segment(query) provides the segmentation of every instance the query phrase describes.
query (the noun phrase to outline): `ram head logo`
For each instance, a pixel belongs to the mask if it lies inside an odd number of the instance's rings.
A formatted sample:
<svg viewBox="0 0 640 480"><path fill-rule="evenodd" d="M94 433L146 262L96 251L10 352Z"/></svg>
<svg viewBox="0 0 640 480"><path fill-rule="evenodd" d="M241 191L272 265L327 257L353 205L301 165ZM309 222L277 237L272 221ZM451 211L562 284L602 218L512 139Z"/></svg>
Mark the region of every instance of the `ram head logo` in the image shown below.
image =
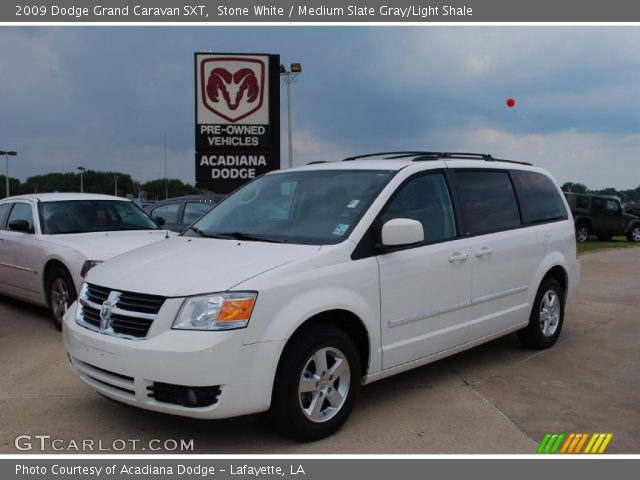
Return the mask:
<svg viewBox="0 0 640 480"><path fill-rule="evenodd" d="M217 115L231 122L235 122L247 117L261 108L263 101L264 71L264 63L258 59L232 58L213 58L202 61L201 66L201 75L202 97L205 107Z"/></svg>

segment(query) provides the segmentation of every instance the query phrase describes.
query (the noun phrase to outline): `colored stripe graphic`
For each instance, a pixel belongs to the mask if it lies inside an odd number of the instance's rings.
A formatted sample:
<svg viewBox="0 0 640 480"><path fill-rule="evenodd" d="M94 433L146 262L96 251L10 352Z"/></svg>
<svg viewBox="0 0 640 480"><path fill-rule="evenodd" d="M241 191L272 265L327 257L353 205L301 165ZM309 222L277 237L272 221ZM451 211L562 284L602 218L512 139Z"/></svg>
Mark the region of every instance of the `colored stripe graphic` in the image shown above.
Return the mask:
<svg viewBox="0 0 640 480"><path fill-rule="evenodd" d="M594 433L592 437L586 447L584 453L599 454L604 452L613 435L610 433Z"/></svg>
<svg viewBox="0 0 640 480"><path fill-rule="evenodd" d="M578 454L582 453L589 454L599 454L604 453L613 436L613 433L572 433L553 432L545 434L535 453L550 454L558 453L563 454ZM586 448L582 450L586 442Z"/></svg>

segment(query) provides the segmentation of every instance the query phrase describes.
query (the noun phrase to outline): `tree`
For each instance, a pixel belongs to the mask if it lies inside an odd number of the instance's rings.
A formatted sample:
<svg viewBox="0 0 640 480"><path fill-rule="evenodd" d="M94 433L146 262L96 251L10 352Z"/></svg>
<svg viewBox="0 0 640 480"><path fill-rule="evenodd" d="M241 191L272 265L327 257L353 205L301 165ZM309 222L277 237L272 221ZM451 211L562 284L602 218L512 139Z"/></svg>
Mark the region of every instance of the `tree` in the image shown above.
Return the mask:
<svg viewBox="0 0 640 480"><path fill-rule="evenodd" d="M169 198L180 196L200 193L200 191L190 184L186 184L178 179L169 179L167 183L168 185L168 194ZM147 199L152 200L161 200L165 199L165 179L157 179L144 183L141 187L143 191L147 192Z"/></svg>
<svg viewBox="0 0 640 480"><path fill-rule="evenodd" d="M9 191L10 195L17 195L21 193L20 186L20 180L17 178L9 177ZM6 198L6 175L0 175L0 184L1 182L0 191L0 198Z"/></svg>
<svg viewBox="0 0 640 480"><path fill-rule="evenodd" d="M566 182L561 187L562 191L566 192L583 193L587 193L589 188L585 185L580 183Z"/></svg>

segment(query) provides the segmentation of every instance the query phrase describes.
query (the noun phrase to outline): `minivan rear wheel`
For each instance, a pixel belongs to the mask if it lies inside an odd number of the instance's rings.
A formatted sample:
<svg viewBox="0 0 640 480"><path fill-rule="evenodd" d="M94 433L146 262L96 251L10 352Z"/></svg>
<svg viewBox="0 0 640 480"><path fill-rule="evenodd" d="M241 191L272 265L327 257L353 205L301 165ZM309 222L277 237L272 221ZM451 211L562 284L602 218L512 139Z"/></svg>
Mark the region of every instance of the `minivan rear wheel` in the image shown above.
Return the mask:
<svg viewBox="0 0 640 480"><path fill-rule="evenodd" d="M311 326L293 339L291 344L287 346L280 362L274 385L270 415L277 428L287 435L299 440L311 441L326 437L337 431L345 422L351 413L357 397L361 378L360 358L355 344L345 332L332 326L323 324Z"/></svg>
<svg viewBox="0 0 640 480"><path fill-rule="evenodd" d="M563 325L564 313L564 290L558 281L552 278L547 278L541 284L537 293L527 327L518 331L518 335L523 344L529 348L538 349L544 349L549 348L554 345L560 334Z"/></svg>

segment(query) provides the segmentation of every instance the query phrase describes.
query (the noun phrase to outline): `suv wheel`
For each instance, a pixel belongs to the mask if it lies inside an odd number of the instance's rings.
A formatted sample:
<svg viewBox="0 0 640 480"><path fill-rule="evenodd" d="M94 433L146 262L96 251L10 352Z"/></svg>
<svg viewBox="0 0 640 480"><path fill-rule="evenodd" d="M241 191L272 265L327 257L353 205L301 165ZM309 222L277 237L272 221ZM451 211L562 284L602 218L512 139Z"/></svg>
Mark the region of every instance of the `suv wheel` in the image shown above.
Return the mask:
<svg viewBox="0 0 640 480"><path fill-rule="evenodd" d="M68 271L64 267L58 266L53 269L50 273L47 280L47 298L54 326L61 331L62 325L62 319L68 308L76 299L77 296L73 281Z"/></svg>
<svg viewBox="0 0 640 480"><path fill-rule="evenodd" d="M583 242L587 240L591 232L590 229L589 225L585 223L579 223L576 227L576 238L578 242Z"/></svg>
<svg viewBox="0 0 640 480"><path fill-rule="evenodd" d="M632 228L627 235L627 237L628 241L633 242L640 242L640 225L637 225Z"/></svg>
<svg viewBox="0 0 640 480"><path fill-rule="evenodd" d="M361 374L359 354L352 340L343 331L328 325L316 325L306 330L287 347L281 359L275 381L270 414L277 427L286 434L297 439L309 441L324 438L334 433L345 423L355 403L360 384Z"/></svg>
<svg viewBox="0 0 640 480"><path fill-rule="evenodd" d="M519 338L525 346L535 349L545 349L554 345L558 338L562 328L564 316L564 292L561 286L557 280L548 278L543 281L538 290L530 317L529 324L523 329L518 332Z"/></svg>

